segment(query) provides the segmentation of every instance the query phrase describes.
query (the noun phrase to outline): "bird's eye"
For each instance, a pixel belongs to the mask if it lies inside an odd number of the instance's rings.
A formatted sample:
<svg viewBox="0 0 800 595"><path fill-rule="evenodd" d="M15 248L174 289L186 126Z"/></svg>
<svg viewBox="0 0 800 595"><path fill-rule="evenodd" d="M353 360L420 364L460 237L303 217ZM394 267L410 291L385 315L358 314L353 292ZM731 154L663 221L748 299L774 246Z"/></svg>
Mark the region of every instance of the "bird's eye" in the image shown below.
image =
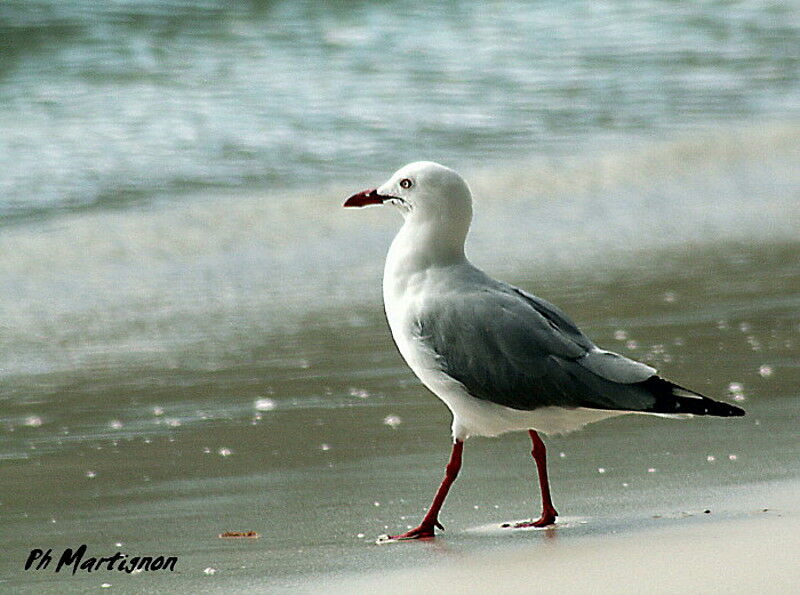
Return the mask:
<svg viewBox="0 0 800 595"><path fill-rule="evenodd" d="M406 189L410 188L413 184L411 180L407 178L405 178L401 180L399 184L401 188Z"/></svg>

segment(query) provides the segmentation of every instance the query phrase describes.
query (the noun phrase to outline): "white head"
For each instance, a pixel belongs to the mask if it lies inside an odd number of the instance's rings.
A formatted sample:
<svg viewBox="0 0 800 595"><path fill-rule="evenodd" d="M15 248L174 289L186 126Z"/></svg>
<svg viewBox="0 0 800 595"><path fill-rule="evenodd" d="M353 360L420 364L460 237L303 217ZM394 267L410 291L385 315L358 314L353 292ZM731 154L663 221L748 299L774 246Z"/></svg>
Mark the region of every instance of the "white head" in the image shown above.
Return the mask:
<svg viewBox="0 0 800 595"><path fill-rule="evenodd" d="M398 208L406 220L405 225L426 248L455 248L463 254L463 246L472 218L472 199L470 190L464 179L453 170L434 162L421 161L408 164L393 174L389 180L379 187L354 194L344 203L344 207L391 204Z"/></svg>

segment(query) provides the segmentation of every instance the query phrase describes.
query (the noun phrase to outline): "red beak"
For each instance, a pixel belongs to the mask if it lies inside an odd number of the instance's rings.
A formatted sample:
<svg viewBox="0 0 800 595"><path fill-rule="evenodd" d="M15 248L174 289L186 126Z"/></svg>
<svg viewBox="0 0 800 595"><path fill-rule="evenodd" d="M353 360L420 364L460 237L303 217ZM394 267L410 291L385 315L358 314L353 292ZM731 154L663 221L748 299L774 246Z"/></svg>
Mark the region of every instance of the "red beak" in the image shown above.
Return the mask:
<svg viewBox="0 0 800 595"><path fill-rule="evenodd" d="M345 207L361 207L369 205L381 204L391 197L378 194L376 189L369 189L353 195L346 200L343 205Z"/></svg>

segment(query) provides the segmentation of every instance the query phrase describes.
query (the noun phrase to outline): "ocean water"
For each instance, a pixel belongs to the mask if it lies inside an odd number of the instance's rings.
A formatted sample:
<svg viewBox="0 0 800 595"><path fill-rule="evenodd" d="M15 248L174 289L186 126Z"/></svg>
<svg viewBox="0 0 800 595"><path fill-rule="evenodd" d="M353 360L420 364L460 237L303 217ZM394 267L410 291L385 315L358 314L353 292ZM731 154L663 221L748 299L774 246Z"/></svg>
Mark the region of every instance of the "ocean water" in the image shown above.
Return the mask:
<svg viewBox="0 0 800 595"><path fill-rule="evenodd" d="M461 170L474 189L476 217L467 252L478 266L563 306L598 343L657 366L681 383L746 407L744 420L668 421L631 417L604 422L550 443L556 504L567 520L559 538L647 527L653 516L675 518L708 508L729 517L744 513L731 500L739 493L769 508L762 486L800 475L796 426L800 366L800 3L413 2L121 1L8 1L0 4L0 530L0 590L83 591L107 582L124 592L231 588L244 585L313 586L335 574L421 563L544 536L483 534L476 527L530 515L536 504L524 435L467 443L464 473L445 508L446 537L433 546L373 548L376 535L415 523L439 480L448 449L449 413L410 375L393 346L381 312L380 281L384 255L401 219L388 209L343 210L340 203L353 192L377 185L408 160L433 159ZM180 558L178 575L61 575L21 570L32 547L76 547L84 542L97 552L173 553ZM256 530L259 540L229 542L216 537L225 530Z"/></svg>
<svg viewBox="0 0 800 595"><path fill-rule="evenodd" d="M10 222L76 210L120 208L163 201L186 201L206 189L317 188L320 183L350 181L365 173L380 174L423 156L470 168L505 164L521 155L558 156L629 137L658 138L678 130L725 126L734 121L752 118L781 119L798 116L800 5L796 2L509 2L284 2L249 0L158 0L99 2L92 0L6 0L0 7L0 167L0 213Z"/></svg>

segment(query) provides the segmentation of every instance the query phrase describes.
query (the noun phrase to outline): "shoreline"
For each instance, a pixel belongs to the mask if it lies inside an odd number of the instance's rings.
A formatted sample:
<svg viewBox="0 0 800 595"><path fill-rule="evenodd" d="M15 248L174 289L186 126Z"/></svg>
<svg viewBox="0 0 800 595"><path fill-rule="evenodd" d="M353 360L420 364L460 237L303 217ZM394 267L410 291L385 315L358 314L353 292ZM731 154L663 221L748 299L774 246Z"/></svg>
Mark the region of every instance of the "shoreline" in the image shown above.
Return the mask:
<svg viewBox="0 0 800 595"><path fill-rule="evenodd" d="M700 593L792 593L800 583L800 565L796 559L800 547L800 507L796 501L800 488L800 479L777 483L767 483L730 505L727 512L717 515L694 514L670 519L670 526L646 527L634 522L626 527L615 523L612 533L540 540L520 546L489 550L481 554L469 553L440 565L324 578L319 577L328 593L368 592L389 587L394 592L461 593L471 591L501 593L541 592L578 593L672 593L681 591ZM770 503L769 508L755 508L752 499ZM415 547L410 542L389 547Z"/></svg>

